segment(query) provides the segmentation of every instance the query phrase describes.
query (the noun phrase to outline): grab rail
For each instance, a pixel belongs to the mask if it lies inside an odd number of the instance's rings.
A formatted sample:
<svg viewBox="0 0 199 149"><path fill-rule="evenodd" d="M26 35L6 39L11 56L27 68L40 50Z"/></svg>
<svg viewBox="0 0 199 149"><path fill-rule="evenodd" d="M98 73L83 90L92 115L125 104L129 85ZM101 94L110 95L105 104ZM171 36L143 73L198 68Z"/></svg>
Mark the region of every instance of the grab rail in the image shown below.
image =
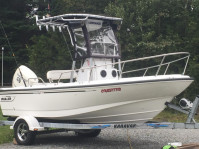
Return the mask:
<svg viewBox="0 0 199 149"><path fill-rule="evenodd" d="M39 80L37 81L41 80L41 82L45 85L46 85L43 79L39 77L35 78L29 78L28 80L28 84L30 87L30 80Z"/></svg>
<svg viewBox="0 0 199 149"><path fill-rule="evenodd" d="M160 54L162 55L151 56L140 58L134 59L123 61L119 61L114 63L102 65L98 66L86 67L69 71L68 73L77 72L81 70L83 70L90 69L91 71L95 68L99 68L100 67L112 65L112 66L117 65L121 66L121 70L118 70L119 76L118 74L118 79L122 77L122 74L126 74L128 73L140 71L145 70L142 76L144 77L148 71L149 69L153 68L157 68L157 70L155 74L156 76L159 75L160 70L162 66L166 66L166 68L163 74L164 75L166 74L169 68L170 64L186 59L186 62L182 73L184 76L187 67L190 55L188 52L175 52L177 53ZM126 71L124 71L124 68L127 63L141 61L153 59L157 58L161 58L162 56L161 62L157 65L155 65L147 67L137 69ZM164 62L166 57L170 56L174 56L175 55L186 55L184 56L171 61L165 62ZM62 73L60 77L59 81L61 79L62 75ZM91 76L91 73L90 74Z"/></svg>
<svg viewBox="0 0 199 149"><path fill-rule="evenodd" d="M122 69L121 73L123 74L133 72L144 70L145 70L144 74L143 75L144 77L149 69L158 67L157 71L156 72L156 76L158 75L160 70L162 66L167 65L166 69L165 70L164 75L166 74L169 67L171 63L172 63L185 59L187 59L185 64L184 69L182 73L184 75L186 70L190 55L188 52L180 52L176 53L173 53L165 54L154 56L147 57L135 59L131 61L131 60L120 62L123 63L124 63ZM150 59L158 58L159 57L163 57L160 64L158 65L156 65L148 67L132 70L123 72L124 67L125 63L130 62L140 61ZM175 60L168 62L164 63L164 61L167 56L175 55L179 55L181 54L187 54L187 55L181 58L179 58Z"/></svg>

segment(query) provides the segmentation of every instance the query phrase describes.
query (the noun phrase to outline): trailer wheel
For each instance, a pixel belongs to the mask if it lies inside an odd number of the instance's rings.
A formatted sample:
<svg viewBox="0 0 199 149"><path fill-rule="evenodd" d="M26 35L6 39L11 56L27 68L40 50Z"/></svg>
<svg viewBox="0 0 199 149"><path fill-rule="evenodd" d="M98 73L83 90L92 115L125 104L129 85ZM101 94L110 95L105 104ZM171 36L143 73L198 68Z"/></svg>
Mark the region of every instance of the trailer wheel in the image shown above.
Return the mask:
<svg viewBox="0 0 199 149"><path fill-rule="evenodd" d="M29 128L29 127L25 120L21 119L17 121L14 127L14 136L16 140L16 142L20 145L31 145L34 141L36 135L35 132L30 131Z"/></svg>
<svg viewBox="0 0 199 149"><path fill-rule="evenodd" d="M101 130L102 129L88 129L86 130L79 130L75 131L76 135L80 137L96 137L100 134Z"/></svg>

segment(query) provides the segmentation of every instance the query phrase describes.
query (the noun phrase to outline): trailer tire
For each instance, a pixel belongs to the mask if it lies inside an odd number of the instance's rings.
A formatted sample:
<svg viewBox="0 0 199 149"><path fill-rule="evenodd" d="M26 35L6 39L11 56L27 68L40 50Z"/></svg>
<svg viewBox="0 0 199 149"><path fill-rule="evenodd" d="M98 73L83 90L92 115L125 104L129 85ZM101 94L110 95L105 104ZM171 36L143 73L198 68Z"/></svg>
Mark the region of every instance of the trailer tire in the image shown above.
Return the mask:
<svg viewBox="0 0 199 149"><path fill-rule="evenodd" d="M88 129L86 130L81 130L75 131L76 135L80 137L96 137L100 134L101 130L102 129Z"/></svg>
<svg viewBox="0 0 199 149"><path fill-rule="evenodd" d="M29 127L25 120L21 119L20 119L15 123L14 128L14 136L17 143L17 144L22 145L30 145L34 142L36 134L35 132L29 130Z"/></svg>

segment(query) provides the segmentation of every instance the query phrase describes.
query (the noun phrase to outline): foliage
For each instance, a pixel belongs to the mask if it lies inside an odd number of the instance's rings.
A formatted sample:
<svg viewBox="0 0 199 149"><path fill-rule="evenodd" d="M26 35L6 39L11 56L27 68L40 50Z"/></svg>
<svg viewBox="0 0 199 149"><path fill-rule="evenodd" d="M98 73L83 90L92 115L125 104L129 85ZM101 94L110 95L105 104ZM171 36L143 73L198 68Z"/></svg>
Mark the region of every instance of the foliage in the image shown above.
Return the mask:
<svg viewBox="0 0 199 149"><path fill-rule="evenodd" d="M186 122L187 117L188 116L177 111L170 109L168 109L163 111L155 117L154 116L153 121L162 122L173 122L182 123Z"/></svg>
<svg viewBox="0 0 199 149"><path fill-rule="evenodd" d="M0 17L15 54L18 64L25 64L35 71L38 76L45 78L47 70L54 69L69 69L70 67L71 59L68 48L71 49L71 46L65 46L70 44L69 36L65 32L66 38L66 43L61 34L57 32L53 34L44 30L40 31L36 26L34 18L34 14L46 16L47 14L56 15L67 13L84 13L99 14L119 17L123 18L123 23L121 29L117 34L122 48L122 60L165 53L183 51L190 52L191 56L187 71L187 74L195 78L195 82L186 90L182 96L191 97L192 100L198 92L199 88L198 64L199 60L199 16L199 0L188 0L184 1L180 0L128 0L124 1L120 0L8 0L6 1L0 0ZM11 82L14 71L16 67L14 59L8 47L4 35L1 30L0 35L0 46L5 46L5 78L6 82ZM179 66L183 64L176 64L175 68L181 67ZM34 8L38 8L37 12Z"/></svg>
<svg viewBox="0 0 199 149"><path fill-rule="evenodd" d="M64 70L70 69L71 62L72 60L70 56L69 50L65 44L65 43L62 36L59 35L62 33L52 33L50 32L43 35L37 36L33 36L32 39L33 44L29 49L29 64L39 77L46 78L46 72L49 70L62 69L66 69Z"/></svg>
<svg viewBox="0 0 199 149"><path fill-rule="evenodd" d="M26 64L28 61L28 53L26 48L30 41L31 40L29 40L33 33L36 27L32 25L32 21L26 18L27 11L29 11L29 7L26 5L26 1L22 0L9 0L3 1L5 0L0 0L0 22L1 20L0 29L0 48L5 46L4 51L4 82L9 83L10 83L12 79L12 75L17 66L15 65ZM9 46L7 39L8 37L8 39L11 44L11 49ZM16 57L16 62L13 56L13 52L14 52ZM4 30L5 32L6 34L4 34ZM7 34L7 38L6 37Z"/></svg>
<svg viewBox="0 0 199 149"><path fill-rule="evenodd" d="M0 144L4 143L9 142L13 139L13 132L14 131L10 130L9 126L0 126ZM6 120L2 115L1 108L0 109L0 120Z"/></svg>
<svg viewBox="0 0 199 149"><path fill-rule="evenodd" d="M110 4L104 9L106 14L114 16L119 17L123 16L123 24L119 36L121 43L122 51L122 55L123 59L135 58L140 57L158 54L164 53L175 52L183 51L190 52L191 56L189 65L188 66L187 74L194 77L195 81L185 92L183 96L188 97L194 98L198 93L199 88L198 79L198 64L199 32L198 34L199 21L197 16L199 9L199 0L192 0L183 1L179 0L149 0L145 1L141 0L128 0L124 2L120 0L116 0ZM178 64L176 68L183 64Z"/></svg>
<svg viewBox="0 0 199 149"><path fill-rule="evenodd" d="M111 0L78 0L51 0L52 12L51 10L52 15L58 15L68 13L87 13L98 14L102 14L104 13L104 9L108 4Z"/></svg>
<svg viewBox="0 0 199 149"><path fill-rule="evenodd" d="M0 144L6 143L11 141L12 140L14 136L13 135L13 130L10 130L9 126L0 126Z"/></svg>

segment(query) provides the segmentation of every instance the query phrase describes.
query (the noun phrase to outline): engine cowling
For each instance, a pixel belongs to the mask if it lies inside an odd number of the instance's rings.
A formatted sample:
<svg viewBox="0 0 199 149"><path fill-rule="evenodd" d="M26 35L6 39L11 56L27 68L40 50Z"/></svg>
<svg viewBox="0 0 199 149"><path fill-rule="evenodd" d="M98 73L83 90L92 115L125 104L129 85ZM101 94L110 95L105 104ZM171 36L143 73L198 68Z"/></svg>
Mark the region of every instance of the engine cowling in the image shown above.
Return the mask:
<svg viewBox="0 0 199 149"><path fill-rule="evenodd" d="M20 86L22 87L31 86L35 83L38 83L38 79L36 75L32 70L27 67L23 65L19 66L21 67L18 67L14 74L12 82L12 87L20 87Z"/></svg>

